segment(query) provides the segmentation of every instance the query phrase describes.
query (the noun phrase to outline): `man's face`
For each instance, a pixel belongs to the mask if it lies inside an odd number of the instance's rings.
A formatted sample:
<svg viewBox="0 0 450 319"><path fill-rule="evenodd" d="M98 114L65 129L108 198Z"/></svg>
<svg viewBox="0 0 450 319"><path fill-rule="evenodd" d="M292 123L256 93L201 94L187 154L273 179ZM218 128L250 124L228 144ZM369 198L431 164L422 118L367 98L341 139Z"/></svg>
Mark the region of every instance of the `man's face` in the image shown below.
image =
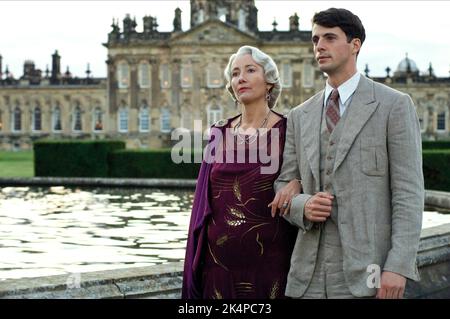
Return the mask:
<svg viewBox="0 0 450 319"><path fill-rule="evenodd" d="M356 55L360 47L360 43L359 39L353 39L349 44L347 41L347 37L341 28L337 27L329 28L314 24L312 30L312 39L315 57L321 71L325 72L330 76L343 72L356 65Z"/></svg>

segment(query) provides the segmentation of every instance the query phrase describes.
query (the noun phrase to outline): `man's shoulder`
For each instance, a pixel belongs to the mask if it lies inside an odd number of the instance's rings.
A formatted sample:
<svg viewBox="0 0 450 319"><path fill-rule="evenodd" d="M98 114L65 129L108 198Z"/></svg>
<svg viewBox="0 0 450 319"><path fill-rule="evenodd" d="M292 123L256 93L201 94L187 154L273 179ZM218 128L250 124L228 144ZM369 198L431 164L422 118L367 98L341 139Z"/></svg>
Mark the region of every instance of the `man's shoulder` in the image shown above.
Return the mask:
<svg viewBox="0 0 450 319"><path fill-rule="evenodd" d="M291 109L291 112L295 112L296 113L302 110L307 109L312 106L317 104L319 101L320 103L320 99L324 92L324 90L321 90L307 100Z"/></svg>
<svg viewBox="0 0 450 319"><path fill-rule="evenodd" d="M400 98L398 97L403 96L407 95L407 93L400 91L382 83L374 81L375 80L367 79L373 83L373 85L375 96L378 100L381 99L388 99L390 100Z"/></svg>

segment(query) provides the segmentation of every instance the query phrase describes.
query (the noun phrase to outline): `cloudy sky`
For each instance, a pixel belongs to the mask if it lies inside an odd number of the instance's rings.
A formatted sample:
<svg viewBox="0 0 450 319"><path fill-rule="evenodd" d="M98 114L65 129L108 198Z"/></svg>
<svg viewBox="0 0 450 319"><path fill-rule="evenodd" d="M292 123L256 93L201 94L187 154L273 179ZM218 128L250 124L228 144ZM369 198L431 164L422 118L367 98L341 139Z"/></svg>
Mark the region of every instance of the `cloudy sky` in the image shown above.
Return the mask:
<svg viewBox="0 0 450 319"><path fill-rule="evenodd" d="M157 16L160 31L172 31L173 11L178 6L182 11L182 29L187 30L190 25L190 8L189 1L155 1L151 0L131 1L8 1L0 0L0 53L3 57L3 72L6 64L15 77L22 76L24 60L33 60L38 68L44 70L48 64L51 68L51 55L56 50L60 52L63 72L69 66L71 72L77 76L84 76L87 63L90 63L93 76L105 78L107 50L102 44L106 42L113 18L122 20L127 13L136 18L138 31L142 31L142 16L147 15ZM358 66L361 72L367 63L373 76L384 76L387 65L394 70L406 54L416 62L421 71L426 71L431 61L437 76L449 76L450 66L450 20L448 16L450 9L450 1L283 1L255 0L258 8L258 24L260 30L271 30L273 19L277 18L278 30L288 30L288 17L296 11L300 18L300 29L311 30L310 22L314 13L332 6L347 8L359 16L365 26L367 37L359 57Z"/></svg>

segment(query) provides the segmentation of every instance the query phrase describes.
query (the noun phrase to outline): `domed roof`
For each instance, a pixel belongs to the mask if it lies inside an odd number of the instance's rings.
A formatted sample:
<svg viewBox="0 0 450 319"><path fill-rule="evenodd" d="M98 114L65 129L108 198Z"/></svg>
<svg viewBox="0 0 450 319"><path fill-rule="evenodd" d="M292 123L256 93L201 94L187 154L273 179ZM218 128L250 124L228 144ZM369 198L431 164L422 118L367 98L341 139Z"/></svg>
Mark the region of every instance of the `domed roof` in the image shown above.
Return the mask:
<svg viewBox="0 0 450 319"><path fill-rule="evenodd" d="M419 72L419 70L415 62L409 58L407 53L406 56L403 60L402 59L398 65L396 72L408 72L408 71L413 73L415 72Z"/></svg>

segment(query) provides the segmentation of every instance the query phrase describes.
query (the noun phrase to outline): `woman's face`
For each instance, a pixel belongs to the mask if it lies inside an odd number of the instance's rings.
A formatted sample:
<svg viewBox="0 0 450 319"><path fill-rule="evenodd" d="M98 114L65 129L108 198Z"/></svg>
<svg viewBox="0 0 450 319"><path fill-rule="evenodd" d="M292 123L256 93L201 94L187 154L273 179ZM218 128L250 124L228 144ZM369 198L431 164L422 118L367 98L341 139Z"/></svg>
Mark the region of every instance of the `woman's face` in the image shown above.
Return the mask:
<svg viewBox="0 0 450 319"><path fill-rule="evenodd" d="M270 85L266 83L263 68L255 62L250 54L247 54L236 57L231 66L231 86L236 97L242 104L249 104L261 100L265 101L266 93L269 89Z"/></svg>

